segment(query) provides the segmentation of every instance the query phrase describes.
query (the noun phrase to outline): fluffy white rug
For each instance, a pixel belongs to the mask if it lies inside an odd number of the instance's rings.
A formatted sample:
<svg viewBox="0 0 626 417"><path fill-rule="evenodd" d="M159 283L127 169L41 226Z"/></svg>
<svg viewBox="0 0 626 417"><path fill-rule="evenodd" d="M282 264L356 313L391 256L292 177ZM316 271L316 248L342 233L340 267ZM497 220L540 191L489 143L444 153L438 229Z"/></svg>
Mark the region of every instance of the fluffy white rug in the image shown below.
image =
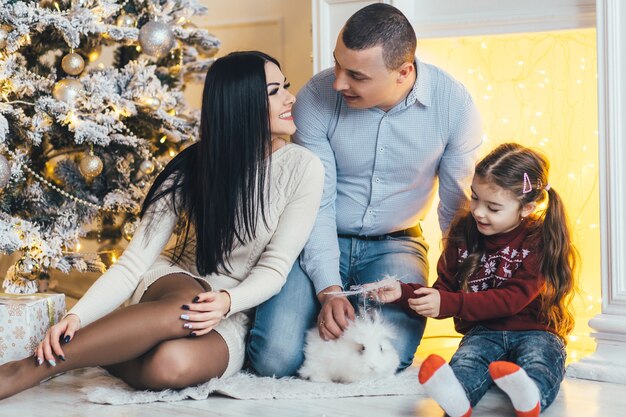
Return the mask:
<svg viewBox="0 0 626 417"><path fill-rule="evenodd" d="M91 402L103 404L119 404L146 403L159 401L168 402L190 399L200 400L205 399L211 394L220 394L239 399L284 399L329 398L360 396L411 395L421 394L422 390L417 380L417 369L412 367L393 377L382 379L348 384L326 383L316 383L294 378L279 378L259 377L242 372L224 379L215 379L200 385L179 390L149 391L136 391L120 380L111 376L101 368L89 368L81 377L82 390Z"/></svg>

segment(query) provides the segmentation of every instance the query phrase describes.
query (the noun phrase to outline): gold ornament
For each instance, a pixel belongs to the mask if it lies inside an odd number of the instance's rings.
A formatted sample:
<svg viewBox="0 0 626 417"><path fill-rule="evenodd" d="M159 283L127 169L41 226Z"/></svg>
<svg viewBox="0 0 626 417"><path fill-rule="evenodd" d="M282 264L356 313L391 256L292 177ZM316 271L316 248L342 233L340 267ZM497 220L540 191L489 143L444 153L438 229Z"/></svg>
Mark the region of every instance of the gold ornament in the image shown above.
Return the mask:
<svg viewBox="0 0 626 417"><path fill-rule="evenodd" d="M139 223L138 219L134 217L132 217L127 220L123 224L121 229L121 233L124 239L128 241L130 241L132 238L136 230Z"/></svg>
<svg viewBox="0 0 626 417"><path fill-rule="evenodd" d="M10 180L11 174L11 168L9 163L6 157L2 155L0 155L0 190L4 189L4 187L6 187Z"/></svg>
<svg viewBox="0 0 626 417"><path fill-rule="evenodd" d="M153 173L155 169L155 165L153 161L149 159L145 159L147 160L142 161L139 168L141 172L147 175L149 175Z"/></svg>
<svg viewBox="0 0 626 417"><path fill-rule="evenodd" d="M161 100L155 97L149 97L142 99L141 102L145 107L147 107L152 110L155 111L161 106Z"/></svg>
<svg viewBox="0 0 626 417"><path fill-rule="evenodd" d="M98 253L102 262L104 263L108 270L119 258L123 254L123 249L113 244L109 243L103 245L98 248Z"/></svg>
<svg viewBox="0 0 626 417"><path fill-rule="evenodd" d="M126 14L121 14L116 20L116 25L119 27L126 27L131 28L136 26L136 21L134 17L130 15Z"/></svg>
<svg viewBox="0 0 626 417"><path fill-rule="evenodd" d="M144 53L159 58L167 54L175 45L175 37L170 27L166 24L161 22L151 21L144 25L140 30L138 39Z"/></svg>
<svg viewBox="0 0 626 417"><path fill-rule="evenodd" d="M72 75L77 75L81 73L85 68L85 64L84 60L80 54L73 52L64 56L61 64L63 69L67 74Z"/></svg>
<svg viewBox="0 0 626 417"><path fill-rule="evenodd" d="M70 105L73 105L83 88L82 83L78 80L71 78L65 78L55 83L52 94L55 99L62 101Z"/></svg>
<svg viewBox="0 0 626 417"><path fill-rule="evenodd" d="M39 266L36 261L31 258L27 255L18 262L18 269L20 273L26 275L30 275L36 273L39 268Z"/></svg>
<svg viewBox="0 0 626 417"><path fill-rule="evenodd" d="M101 55L102 47L103 46L99 45L92 49L87 52L87 57L89 61L89 62L93 62L97 60L100 56Z"/></svg>
<svg viewBox="0 0 626 417"><path fill-rule="evenodd" d="M103 168L103 164L102 160L91 151L90 153L82 157L79 164L79 169L81 173L85 178L89 180L94 178L102 172Z"/></svg>
<svg viewBox="0 0 626 417"><path fill-rule="evenodd" d="M8 39L8 36L9 34L7 30L1 27L0 28L0 49L2 49L6 47Z"/></svg>
<svg viewBox="0 0 626 417"><path fill-rule="evenodd" d="M3 99L7 100L10 94L13 90L13 85L11 80L9 79L0 79L0 95Z"/></svg>

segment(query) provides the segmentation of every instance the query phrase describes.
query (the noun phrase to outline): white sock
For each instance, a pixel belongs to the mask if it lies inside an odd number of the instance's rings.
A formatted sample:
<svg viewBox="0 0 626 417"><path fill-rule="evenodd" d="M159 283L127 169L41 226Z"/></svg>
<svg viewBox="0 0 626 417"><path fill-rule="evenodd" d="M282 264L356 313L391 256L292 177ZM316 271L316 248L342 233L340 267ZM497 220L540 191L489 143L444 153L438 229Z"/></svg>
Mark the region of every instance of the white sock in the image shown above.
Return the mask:
<svg viewBox="0 0 626 417"><path fill-rule="evenodd" d="M472 409L464 389L456 377L452 369L446 361L438 355L432 354L421 364L419 375L419 382L424 388L427 394L436 401L445 412L451 417L468 417L472 414Z"/></svg>
<svg viewBox="0 0 626 417"><path fill-rule="evenodd" d="M490 374L497 386L505 392L509 397L515 409L516 413L519 417L535 417L539 415L540 411L540 395L539 390L536 384L521 367L511 362L501 361L490 363L489 370Z"/></svg>

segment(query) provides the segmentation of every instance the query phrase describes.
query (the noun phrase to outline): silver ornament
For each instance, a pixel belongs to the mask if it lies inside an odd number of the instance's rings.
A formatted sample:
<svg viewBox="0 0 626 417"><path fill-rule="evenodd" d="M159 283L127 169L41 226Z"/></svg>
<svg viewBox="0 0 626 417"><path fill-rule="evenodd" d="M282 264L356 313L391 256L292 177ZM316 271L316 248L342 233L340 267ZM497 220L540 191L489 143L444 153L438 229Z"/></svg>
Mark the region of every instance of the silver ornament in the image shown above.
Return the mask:
<svg viewBox="0 0 626 417"><path fill-rule="evenodd" d="M52 94L55 99L62 101L70 105L72 105L76 100L83 88L81 82L75 79L69 78L65 78L55 83Z"/></svg>
<svg viewBox="0 0 626 417"><path fill-rule="evenodd" d="M153 21L147 23L140 29L139 36L139 43L145 53L152 56L161 57L168 53L174 46L175 40L173 32L167 24L160 22Z"/></svg>
<svg viewBox="0 0 626 417"><path fill-rule="evenodd" d="M8 38L8 31L1 27L0 28L0 49L5 48L7 44Z"/></svg>
<svg viewBox="0 0 626 417"><path fill-rule="evenodd" d="M153 173L155 169L155 165L153 161L149 159L145 159L147 160L142 161L139 168L144 174L149 175Z"/></svg>
<svg viewBox="0 0 626 417"><path fill-rule="evenodd" d="M136 22L134 17L130 15L126 14L121 14L116 20L116 25L119 27L128 27L128 28L136 26Z"/></svg>
<svg viewBox="0 0 626 417"><path fill-rule="evenodd" d="M81 55L73 52L64 56L61 64L63 69L67 74L72 75L77 75L81 73L85 68L85 64L84 60Z"/></svg>
<svg viewBox="0 0 626 417"><path fill-rule="evenodd" d="M101 159L97 156L90 152L90 153L82 157L79 164L79 169L81 173L84 177L88 179L92 179L99 175L103 169L103 163Z"/></svg>
<svg viewBox="0 0 626 417"><path fill-rule="evenodd" d="M124 222L121 231L123 238L129 241L131 240L134 234L139 223L138 219L133 217Z"/></svg>
<svg viewBox="0 0 626 417"><path fill-rule="evenodd" d="M2 155L0 155L0 189L2 189L7 186L9 182L11 174L11 168L9 163L6 157Z"/></svg>

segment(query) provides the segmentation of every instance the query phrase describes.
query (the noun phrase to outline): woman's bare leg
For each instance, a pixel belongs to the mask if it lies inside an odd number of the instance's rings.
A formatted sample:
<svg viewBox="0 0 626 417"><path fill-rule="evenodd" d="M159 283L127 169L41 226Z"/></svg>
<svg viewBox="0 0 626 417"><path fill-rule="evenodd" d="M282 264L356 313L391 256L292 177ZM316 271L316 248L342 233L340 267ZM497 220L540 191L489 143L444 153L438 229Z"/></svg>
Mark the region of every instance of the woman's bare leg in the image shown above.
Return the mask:
<svg viewBox="0 0 626 417"><path fill-rule="evenodd" d="M204 290L196 280L184 274L173 274L161 278L151 285L139 304L117 310L78 331L70 342L63 345L65 361L58 360L56 368L46 363L38 367L34 358L28 358L0 366L0 399L5 398L37 384L42 380L55 374L73 369L90 366L107 366L141 357L144 364L152 364L160 358L183 358L188 352L198 362L197 367L207 367L203 360L216 364L222 363L224 370L228 359L228 354L223 341L214 331L202 337L183 339L188 337L190 330L183 328L184 321L179 318L182 313L181 305L190 303L196 295ZM156 373L157 366L150 365L141 372L134 375L136 379L132 380L129 373L129 382L134 382L139 387L143 381L150 382L148 369ZM163 344L164 341L190 342L191 343ZM203 373L197 372L193 374L196 381ZM220 366L215 366L216 370L210 370L207 374L219 371ZM161 369L160 375L166 374L167 370ZM210 351L215 348L215 357ZM194 356L202 351L203 356ZM182 350L179 356L177 347ZM154 352L148 352L157 346ZM161 377L160 384L165 380Z"/></svg>

